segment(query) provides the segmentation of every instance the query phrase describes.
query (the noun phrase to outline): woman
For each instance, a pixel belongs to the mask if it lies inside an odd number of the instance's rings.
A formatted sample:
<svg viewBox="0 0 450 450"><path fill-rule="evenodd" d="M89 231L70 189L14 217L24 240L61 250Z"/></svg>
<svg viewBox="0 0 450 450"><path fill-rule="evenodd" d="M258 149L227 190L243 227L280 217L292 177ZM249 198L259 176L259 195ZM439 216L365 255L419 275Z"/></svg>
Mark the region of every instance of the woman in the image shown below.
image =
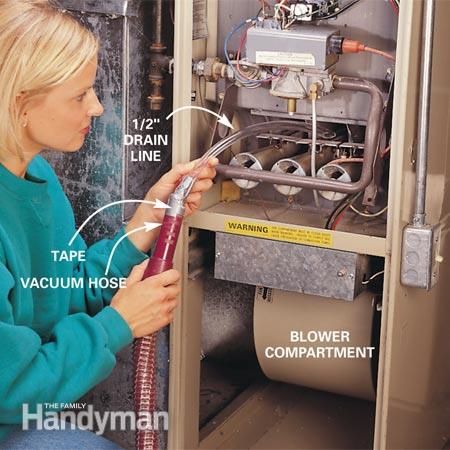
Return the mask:
<svg viewBox="0 0 450 450"><path fill-rule="evenodd" d="M150 334L171 322L179 291L179 274L174 269L140 282L145 266L146 255L157 235L157 231L134 233L120 243L115 253L109 277L128 277L126 287L116 291L89 286L88 280L104 276L107 259L114 244L124 234L123 229L111 240L103 240L87 249L79 236L70 249L87 251L76 261L55 261L55 251L65 250L75 229L72 209L53 170L39 154L43 149L70 152L80 150L93 119L104 112L93 89L96 72L98 45L95 37L72 17L52 7L47 0L0 0L0 84L2 95L0 106L0 419L0 448L26 448L27 431L8 434L22 424L22 408L26 403L29 412L35 411L38 405L73 402L106 377L115 366L115 354L135 338ZM182 176L194 168L191 163L178 166L165 175L148 192L146 200L166 200ZM201 194L211 186L215 161L204 169L187 201L187 212L191 213L199 205ZM161 222L162 212L142 204L124 230L141 227L143 222ZM32 280L75 280L72 286L36 287ZM68 435L71 447L88 448L86 431L83 436ZM45 448L46 433L34 431L42 440L33 435L33 448ZM60 432L50 434L49 448L61 447ZM99 440L91 448L103 448Z"/></svg>

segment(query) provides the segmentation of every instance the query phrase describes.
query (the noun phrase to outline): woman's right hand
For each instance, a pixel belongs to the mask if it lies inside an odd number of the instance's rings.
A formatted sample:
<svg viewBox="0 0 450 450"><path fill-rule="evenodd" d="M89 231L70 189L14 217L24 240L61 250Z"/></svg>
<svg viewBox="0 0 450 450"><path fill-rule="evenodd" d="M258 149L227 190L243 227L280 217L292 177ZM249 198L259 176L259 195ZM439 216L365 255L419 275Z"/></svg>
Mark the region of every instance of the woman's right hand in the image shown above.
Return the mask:
<svg viewBox="0 0 450 450"><path fill-rule="evenodd" d="M172 269L157 275L141 280L148 262L149 261L145 261L141 264L134 267L129 276L126 283L127 287L119 290L113 298L110 305L113 308L121 315L128 324L134 337L137 338L149 335L169 324L173 319L173 310L177 306L178 302L176 298L180 292L179 282L180 278L179 272Z"/></svg>

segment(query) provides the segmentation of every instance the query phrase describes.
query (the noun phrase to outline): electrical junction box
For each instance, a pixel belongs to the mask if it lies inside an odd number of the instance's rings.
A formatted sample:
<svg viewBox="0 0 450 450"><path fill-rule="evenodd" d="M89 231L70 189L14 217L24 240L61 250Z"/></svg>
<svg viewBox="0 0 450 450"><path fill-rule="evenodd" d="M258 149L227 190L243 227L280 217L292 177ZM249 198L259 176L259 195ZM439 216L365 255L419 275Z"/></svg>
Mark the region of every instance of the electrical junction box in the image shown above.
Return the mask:
<svg viewBox="0 0 450 450"><path fill-rule="evenodd" d="M249 29L247 34L246 49L247 61L262 65L307 68L312 68L320 70L325 70L337 62L338 56L330 51L330 40L331 36L339 36L339 30L331 27L323 26L319 27L311 25L301 25L282 30L262 27L254 27Z"/></svg>
<svg viewBox="0 0 450 450"><path fill-rule="evenodd" d="M403 236L401 279L402 285L421 288L429 290L435 285L438 279L439 257L438 253L440 240L440 225L432 226L428 225L421 227L417 227L410 225L405 228Z"/></svg>

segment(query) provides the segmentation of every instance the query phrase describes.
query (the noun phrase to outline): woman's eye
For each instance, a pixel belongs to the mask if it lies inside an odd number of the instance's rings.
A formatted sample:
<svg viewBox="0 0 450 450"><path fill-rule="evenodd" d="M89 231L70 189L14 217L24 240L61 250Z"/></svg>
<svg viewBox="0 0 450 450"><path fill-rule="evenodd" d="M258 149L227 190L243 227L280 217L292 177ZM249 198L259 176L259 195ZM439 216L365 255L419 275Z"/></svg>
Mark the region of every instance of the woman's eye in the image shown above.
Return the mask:
<svg viewBox="0 0 450 450"><path fill-rule="evenodd" d="M76 101L81 102L84 98L86 96L86 92L80 95L81 96L76 97Z"/></svg>

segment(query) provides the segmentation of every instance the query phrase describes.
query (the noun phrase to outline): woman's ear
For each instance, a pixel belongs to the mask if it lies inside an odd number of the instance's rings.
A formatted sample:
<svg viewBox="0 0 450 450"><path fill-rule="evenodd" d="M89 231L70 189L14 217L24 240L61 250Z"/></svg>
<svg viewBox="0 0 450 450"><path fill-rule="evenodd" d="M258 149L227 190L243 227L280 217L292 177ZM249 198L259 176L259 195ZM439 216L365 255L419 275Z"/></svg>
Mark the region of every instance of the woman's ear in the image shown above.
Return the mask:
<svg viewBox="0 0 450 450"><path fill-rule="evenodd" d="M28 115L26 105L27 105L26 98L26 93L25 91L21 91L20 93L16 95L16 106L17 110L20 114L19 117L20 123L22 127L26 127L28 124Z"/></svg>

